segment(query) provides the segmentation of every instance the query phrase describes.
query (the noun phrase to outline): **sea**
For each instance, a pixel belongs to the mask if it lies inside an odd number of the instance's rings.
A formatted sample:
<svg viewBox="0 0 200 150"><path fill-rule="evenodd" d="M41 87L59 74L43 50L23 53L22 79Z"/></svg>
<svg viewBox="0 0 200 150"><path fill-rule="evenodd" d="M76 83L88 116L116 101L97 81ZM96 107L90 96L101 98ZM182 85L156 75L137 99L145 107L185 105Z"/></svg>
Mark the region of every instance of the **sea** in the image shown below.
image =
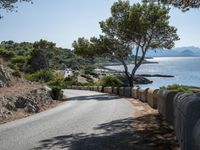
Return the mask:
<svg viewBox="0 0 200 150"><path fill-rule="evenodd" d="M157 63L152 63L142 64L136 73L137 74L153 74L170 75L174 76L173 78L157 77L149 77L147 78L153 81L153 83L152 84L140 85L141 87L145 87L145 88L149 87L154 88L159 88L159 87L171 85L176 84L186 85L191 86L200 87L200 57L156 57L152 59L147 59L148 61L153 62L159 62ZM113 69L115 70L122 71L124 70L122 65L118 65L120 66L108 66L107 68ZM128 65L129 73L133 69L134 65Z"/></svg>

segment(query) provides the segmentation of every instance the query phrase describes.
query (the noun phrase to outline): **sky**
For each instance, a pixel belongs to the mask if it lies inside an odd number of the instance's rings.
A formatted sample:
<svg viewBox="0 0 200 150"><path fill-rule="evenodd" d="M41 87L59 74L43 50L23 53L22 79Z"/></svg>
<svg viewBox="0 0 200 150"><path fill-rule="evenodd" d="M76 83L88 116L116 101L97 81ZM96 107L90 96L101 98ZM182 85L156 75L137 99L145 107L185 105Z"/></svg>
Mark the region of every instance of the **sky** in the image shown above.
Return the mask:
<svg viewBox="0 0 200 150"><path fill-rule="evenodd" d="M115 0L33 0L34 4L26 3L22 3L18 4L17 12L9 12L1 11L4 18L0 20L0 41L8 40L12 40L18 42L26 41L27 42L32 42L44 39L55 42L59 47L68 48L72 48L73 41L78 39L78 37L84 37L88 38L102 34L100 29L99 22L104 20L110 16L110 9L112 5ZM200 47L200 9L191 10L185 13L182 12L176 8L172 8L170 12L171 17L170 20L170 25L175 26L178 30L178 34L181 39L176 43L175 47L179 47L192 46ZM132 3L137 2L141 2L138 0L130 0Z"/></svg>

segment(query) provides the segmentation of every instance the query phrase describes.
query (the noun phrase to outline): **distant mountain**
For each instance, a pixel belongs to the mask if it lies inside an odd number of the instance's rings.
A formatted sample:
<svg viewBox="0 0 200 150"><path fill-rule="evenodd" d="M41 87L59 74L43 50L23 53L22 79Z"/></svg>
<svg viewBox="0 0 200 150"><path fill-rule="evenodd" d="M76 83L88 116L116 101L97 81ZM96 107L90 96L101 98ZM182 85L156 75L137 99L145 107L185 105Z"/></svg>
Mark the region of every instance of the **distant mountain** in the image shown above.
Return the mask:
<svg viewBox="0 0 200 150"><path fill-rule="evenodd" d="M146 55L148 57L200 57L200 48L196 47L180 47L178 48L171 49L169 50L165 50L157 49L156 51L152 50L149 50Z"/></svg>

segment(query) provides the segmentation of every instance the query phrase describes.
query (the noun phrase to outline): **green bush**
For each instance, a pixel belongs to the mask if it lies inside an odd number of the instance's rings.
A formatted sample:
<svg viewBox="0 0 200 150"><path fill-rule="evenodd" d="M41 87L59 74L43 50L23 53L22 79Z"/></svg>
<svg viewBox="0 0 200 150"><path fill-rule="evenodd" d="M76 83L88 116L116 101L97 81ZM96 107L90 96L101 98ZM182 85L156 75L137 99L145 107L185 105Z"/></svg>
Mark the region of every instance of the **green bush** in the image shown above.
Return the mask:
<svg viewBox="0 0 200 150"><path fill-rule="evenodd" d="M49 82L48 81L48 85L52 87L53 86L55 86L63 88L65 81L66 80L62 77L55 77L54 79Z"/></svg>
<svg viewBox="0 0 200 150"><path fill-rule="evenodd" d="M1 56L6 59L9 59L15 56L15 53L10 51L4 50L1 49L0 52L0 56Z"/></svg>
<svg viewBox="0 0 200 150"><path fill-rule="evenodd" d="M110 86L118 86L118 87L123 85L123 82L118 78L114 76L106 76L102 78L98 84L100 86L105 86L103 87Z"/></svg>
<svg viewBox="0 0 200 150"><path fill-rule="evenodd" d="M161 89L170 90L174 90L180 92L189 93L193 93L192 89L186 86L177 84L173 84L175 85L170 85L166 87L164 86L159 88Z"/></svg>
<svg viewBox="0 0 200 150"><path fill-rule="evenodd" d="M93 74L94 69L96 69L96 66L92 65L88 65L84 67L84 73L87 74Z"/></svg>
<svg viewBox="0 0 200 150"><path fill-rule="evenodd" d="M12 72L12 74L14 77L21 78L21 74L17 69L16 71Z"/></svg>
<svg viewBox="0 0 200 150"><path fill-rule="evenodd" d="M55 87L57 86L53 87L52 88L51 93L51 97L55 100L62 100L63 96L63 92L61 88L59 87Z"/></svg>
<svg viewBox="0 0 200 150"><path fill-rule="evenodd" d="M12 69L15 70L16 70L16 66L14 64L10 63L7 65L7 66Z"/></svg>
<svg viewBox="0 0 200 150"><path fill-rule="evenodd" d="M16 56L12 58L11 61L13 64L19 63L22 64L26 63L26 62L28 58L24 56Z"/></svg>
<svg viewBox="0 0 200 150"><path fill-rule="evenodd" d="M41 81L48 82L54 79L54 76L52 71L48 69L44 69L42 70L41 70L27 76L27 79L31 81L37 81L35 82Z"/></svg>

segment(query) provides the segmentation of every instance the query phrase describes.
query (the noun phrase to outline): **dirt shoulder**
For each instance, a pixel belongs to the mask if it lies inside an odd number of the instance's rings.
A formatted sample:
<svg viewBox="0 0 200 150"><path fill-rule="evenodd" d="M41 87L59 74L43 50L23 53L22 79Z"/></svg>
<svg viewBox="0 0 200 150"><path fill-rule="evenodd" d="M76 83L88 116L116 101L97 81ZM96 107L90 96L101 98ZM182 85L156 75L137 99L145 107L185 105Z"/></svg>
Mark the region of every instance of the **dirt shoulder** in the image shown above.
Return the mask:
<svg viewBox="0 0 200 150"><path fill-rule="evenodd" d="M134 106L136 109L134 115L134 129L136 134L138 135L135 141L133 141L134 144L145 145L143 144L148 145L154 149L159 150L178 150L180 149L173 129L171 129L159 114L157 110L152 109L147 103L144 103L138 100L132 99L128 99Z"/></svg>

